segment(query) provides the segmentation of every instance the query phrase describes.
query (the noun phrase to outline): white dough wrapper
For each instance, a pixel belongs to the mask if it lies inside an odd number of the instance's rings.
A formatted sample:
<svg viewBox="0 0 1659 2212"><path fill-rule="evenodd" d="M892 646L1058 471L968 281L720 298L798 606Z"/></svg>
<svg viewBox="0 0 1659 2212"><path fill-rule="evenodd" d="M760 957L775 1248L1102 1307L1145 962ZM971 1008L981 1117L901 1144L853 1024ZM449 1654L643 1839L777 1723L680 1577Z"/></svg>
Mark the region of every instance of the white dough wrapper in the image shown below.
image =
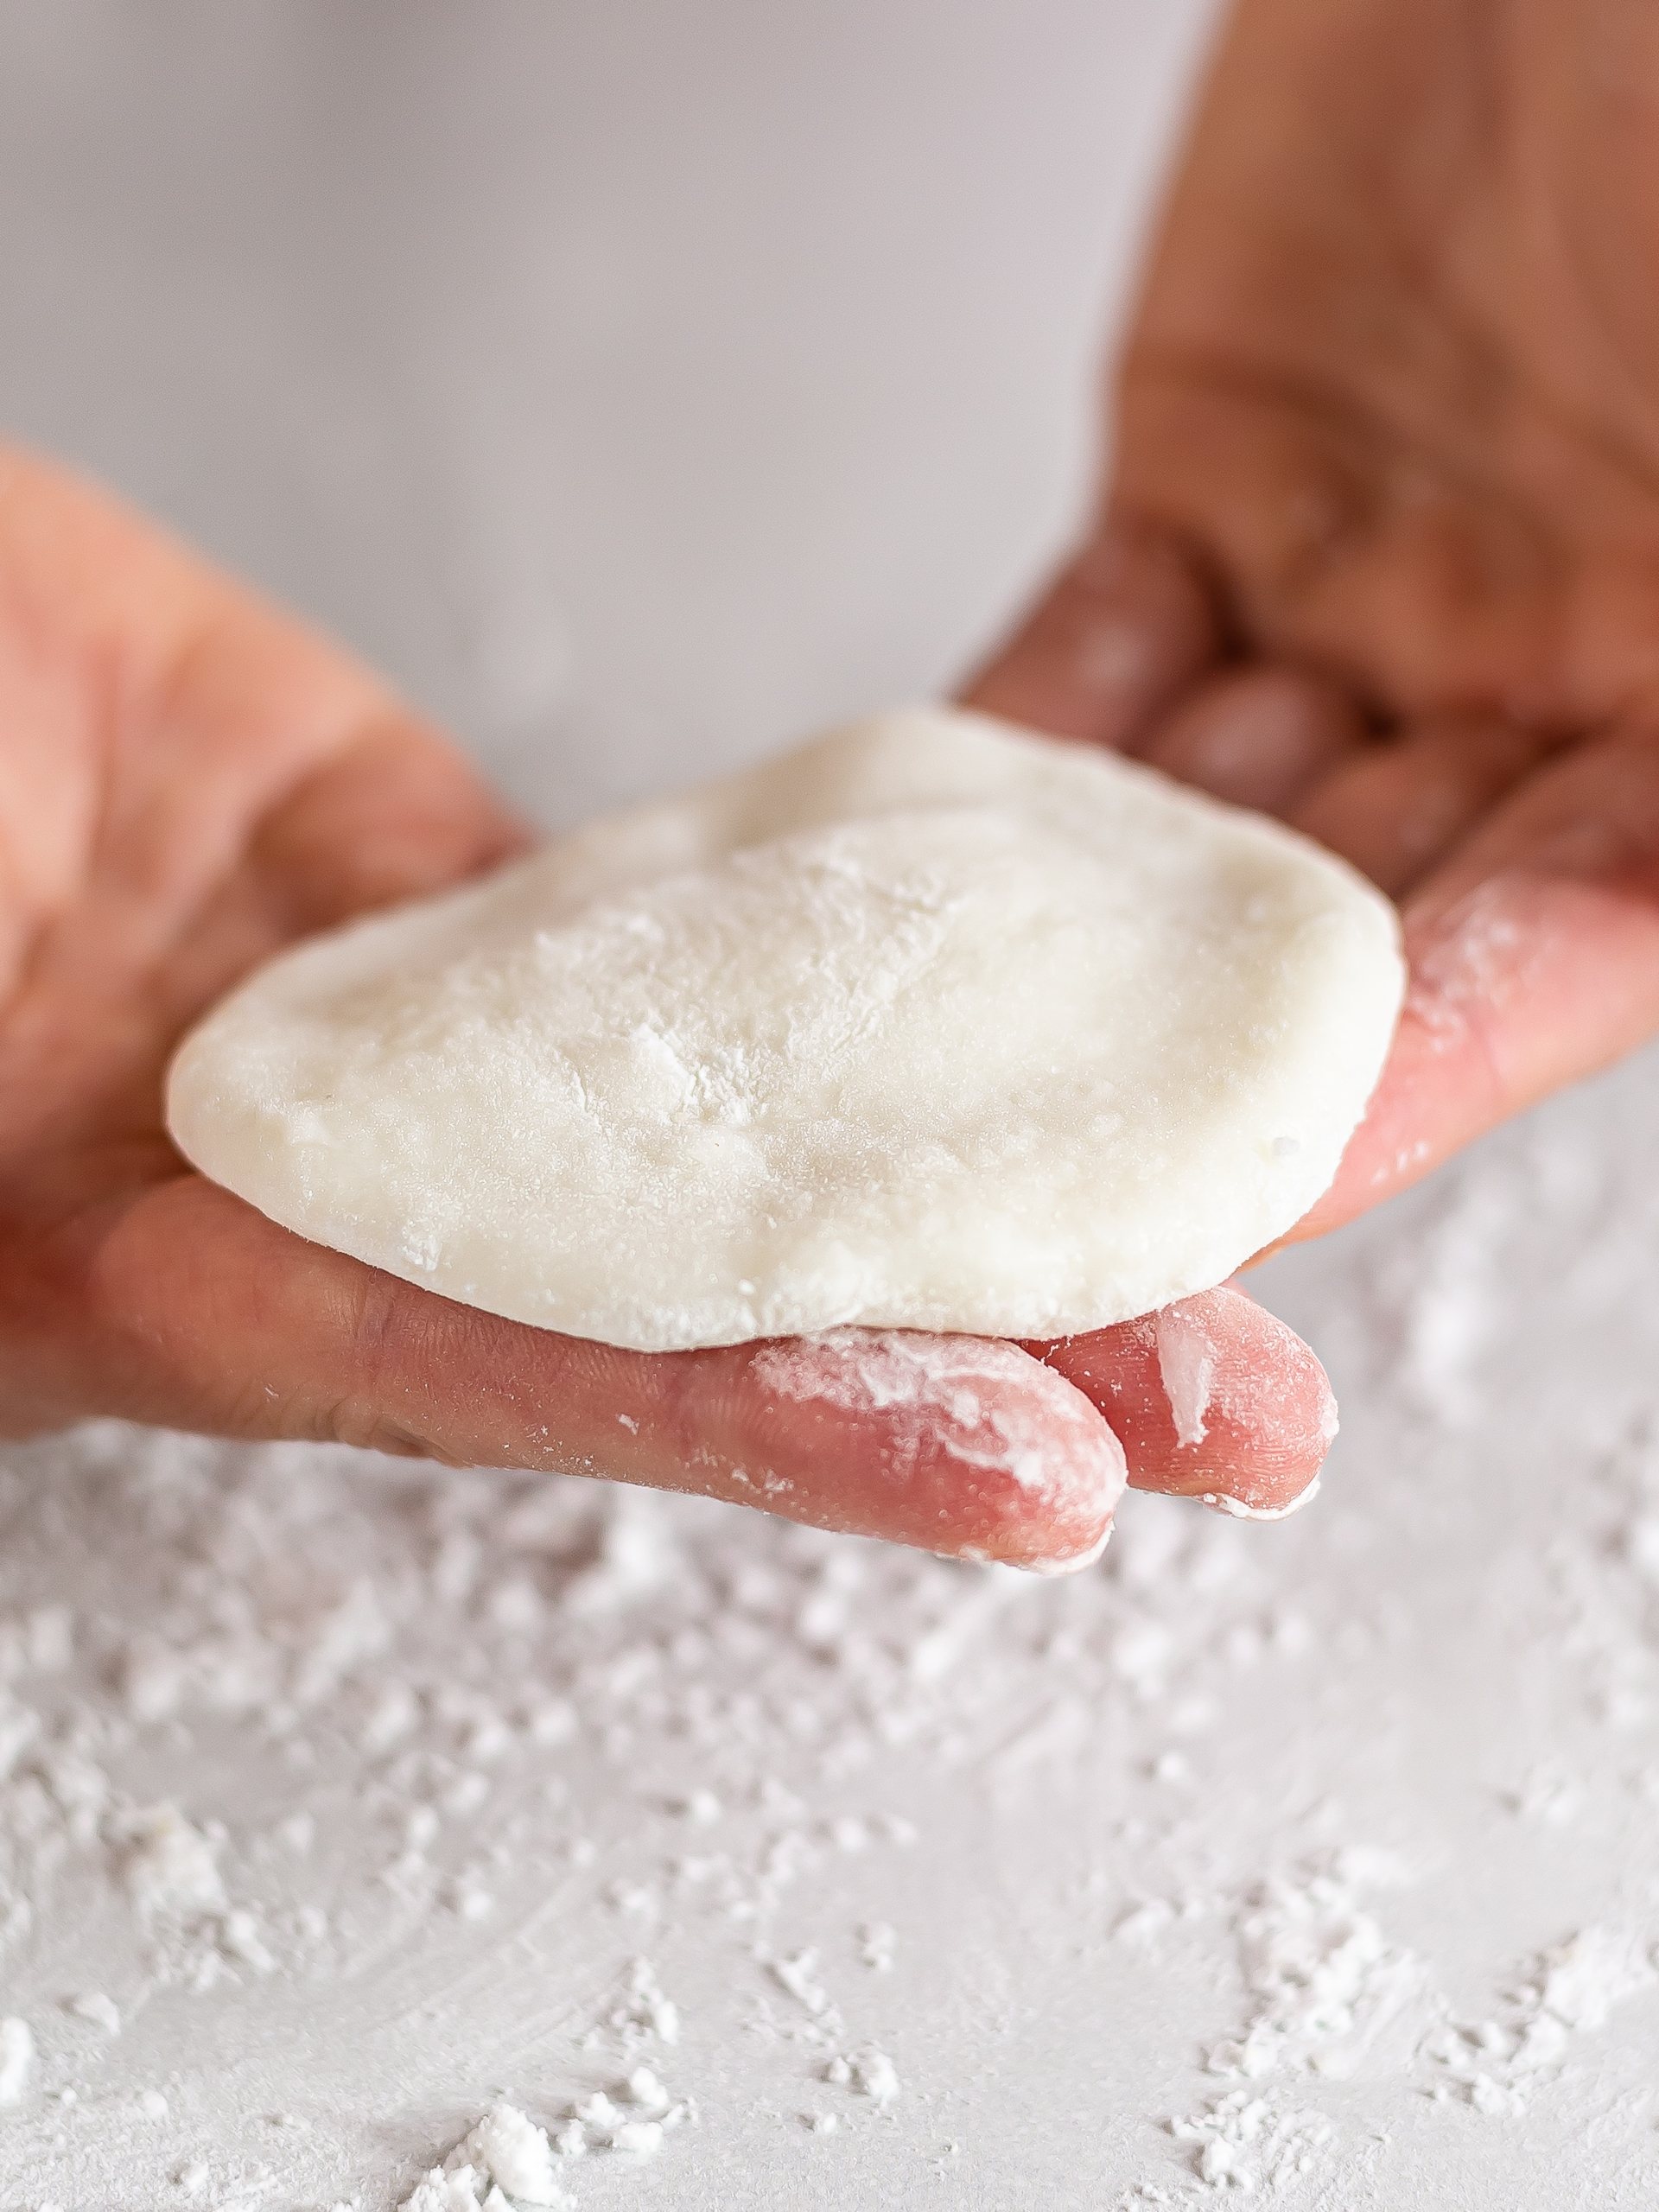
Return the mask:
<svg viewBox="0 0 1659 2212"><path fill-rule="evenodd" d="M278 957L229 996L185 1040L169 1072L168 1124L188 1159L287 1228L454 1299L525 1322L645 1351L684 1349L861 1325L1040 1338L1102 1327L1217 1284L1295 1222L1328 1185L1383 1065L1404 986L1394 908L1347 866L1268 820L1199 797L1144 767L970 714L925 708L880 716L711 786L598 821L480 884L349 925Z"/></svg>

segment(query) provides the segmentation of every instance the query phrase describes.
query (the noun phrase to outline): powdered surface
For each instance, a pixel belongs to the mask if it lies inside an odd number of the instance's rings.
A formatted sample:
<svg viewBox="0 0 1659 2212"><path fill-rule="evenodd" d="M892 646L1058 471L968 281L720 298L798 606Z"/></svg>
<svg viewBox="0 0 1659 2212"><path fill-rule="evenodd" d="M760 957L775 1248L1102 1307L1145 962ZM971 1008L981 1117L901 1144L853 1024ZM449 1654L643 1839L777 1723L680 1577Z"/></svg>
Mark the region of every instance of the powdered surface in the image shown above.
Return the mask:
<svg viewBox="0 0 1659 2212"><path fill-rule="evenodd" d="M1651 2061L1659 2031L1659 1426L1644 1288L1659 1242L1659 1198L1637 1179L1650 1150L1652 1058L1549 1109L1357 1232L1277 1262L1257 1283L1342 1375L1349 1412L1319 1513L1266 1528L1129 1494L1102 1564L1063 1585L907 1555L726 1510L580 1483L427 1469L308 1446L245 1451L105 1427L4 1454L0 1479L0 2204L248 2212L464 2212L502 2200L718 2212L734 2202L1043 2201L1080 2212L1253 2193L1300 2212L1370 2202L1515 2207L1659 2196ZM976 1374L882 1357L879 1341L848 1389L971 1416Z"/></svg>
<svg viewBox="0 0 1659 2212"><path fill-rule="evenodd" d="M1214 1284L1291 1225L1326 1187L1380 1070L1403 988L1392 908L1344 867L1263 818L1226 809L1112 756L937 709L882 716L725 783L594 825L485 886L364 923L290 953L247 982L184 1044L169 1077L169 1128L194 1162L291 1229L457 1299L518 1319L651 1351L791 1335L849 1323L1034 1338L1098 1328Z"/></svg>

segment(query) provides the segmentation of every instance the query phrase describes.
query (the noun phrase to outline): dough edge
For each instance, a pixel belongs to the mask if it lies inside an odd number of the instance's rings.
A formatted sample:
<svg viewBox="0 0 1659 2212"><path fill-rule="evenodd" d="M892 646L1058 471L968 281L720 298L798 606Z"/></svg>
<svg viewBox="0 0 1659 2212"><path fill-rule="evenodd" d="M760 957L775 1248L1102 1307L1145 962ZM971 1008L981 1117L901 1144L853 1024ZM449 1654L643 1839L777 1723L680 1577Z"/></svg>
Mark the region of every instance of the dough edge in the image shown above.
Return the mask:
<svg viewBox="0 0 1659 2212"><path fill-rule="evenodd" d="M1348 919L1370 915L1367 988L1378 992L1386 969L1393 982L1387 1021L1375 1021L1375 1051L1352 1096L1352 1120L1281 1176L1279 1211L1254 1223L1246 1238L1218 1236L1167 1265L1149 1291L1144 1269L1133 1283L1099 1281L1084 1300L1058 1298L1042 1283L990 1286L932 1297L903 1288L886 1297L826 1297L823 1281L781 1281L745 1303L726 1292L687 1302L666 1318L659 1301L621 1289L601 1302L590 1297L574 1312L547 1299L505 1295L476 1280L476 1270L414 1256L398 1230L351 1211L325 1215L304 1199L279 1158L272 1173L251 1173L226 1139L236 1106L207 1076L215 1051L239 1024L304 997L311 963L352 950L351 967L373 973L387 932L443 944L459 922L499 905L505 887L525 881L556 852L580 867L612 841L645 849L700 830L763 806L766 786L807 755L900 721L956 740L974 730L1050 758L1077 754L1065 743L955 709L915 709L879 718L688 793L600 818L488 880L358 920L278 956L211 1010L180 1048L168 1075L168 1120L175 1143L194 1163L294 1232L453 1300L532 1325L643 1351L690 1350L855 1325L1039 1339L1080 1334L1122 1322L1221 1281L1295 1223L1328 1187L1384 1063L1404 986L1397 920L1391 905L1343 861L1282 826L1173 785L1155 772L1111 756L1110 773L1175 797L1183 809L1243 827L1323 876Z"/></svg>

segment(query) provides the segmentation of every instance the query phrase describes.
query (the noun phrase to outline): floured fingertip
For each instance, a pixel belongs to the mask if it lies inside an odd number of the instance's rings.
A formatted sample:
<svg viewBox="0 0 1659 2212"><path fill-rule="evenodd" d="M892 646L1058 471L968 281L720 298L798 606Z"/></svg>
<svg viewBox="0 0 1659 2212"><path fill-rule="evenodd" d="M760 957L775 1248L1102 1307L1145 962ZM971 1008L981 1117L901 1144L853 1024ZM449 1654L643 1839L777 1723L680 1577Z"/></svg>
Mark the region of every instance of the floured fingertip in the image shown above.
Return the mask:
<svg viewBox="0 0 1659 2212"><path fill-rule="evenodd" d="M1338 1426L1335 1398L1317 1356L1290 1329L1236 1288L1224 1285L1118 1327L1046 1346L1045 1363L1077 1381L1123 1440L1135 1487L1199 1498L1226 1496L1241 1509L1271 1517L1305 1496L1325 1461Z"/></svg>
<svg viewBox="0 0 1659 2212"><path fill-rule="evenodd" d="M1007 1563L1024 1572L1045 1578L1062 1578L1082 1571L1096 1564L1105 1552L1113 1533L1115 1522L1109 1519L1095 1541L1087 1548L1074 1554L1011 1560Z"/></svg>
<svg viewBox="0 0 1659 2212"><path fill-rule="evenodd" d="M1128 1473L1122 1443L1083 1391L1014 1345L999 1340L908 1332L849 1329L759 1348L752 1357L752 1379L786 1411L798 1493L782 1510L816 1519L832 1508L839 1523L957 1558L993 1560L1049 1575L1079 1571L1101 1555Z"/></svg>
<svg viewBox="0 0 1659 2212"><path fill-rule="evenodd" d="M1204 1493L1198 1501L1206 1508L1230 1517L1256 1522L1274 1522L1281 1521L1300 1511L1317 1497L1321 1486L1320 1478L1317 1475L1301 1492L1286 1503L1270 1507L1252 1505L1224 1491Z"/></svg>

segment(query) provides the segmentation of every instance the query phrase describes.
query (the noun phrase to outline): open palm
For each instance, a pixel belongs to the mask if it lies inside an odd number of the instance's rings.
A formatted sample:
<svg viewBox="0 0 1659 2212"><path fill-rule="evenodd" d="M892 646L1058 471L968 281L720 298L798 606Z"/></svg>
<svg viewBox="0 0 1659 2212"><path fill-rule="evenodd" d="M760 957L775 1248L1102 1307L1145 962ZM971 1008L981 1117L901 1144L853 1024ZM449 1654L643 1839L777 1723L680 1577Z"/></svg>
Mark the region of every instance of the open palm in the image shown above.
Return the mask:
<svg viewBox="0 0 1659 2212"><path fill-rule="evenodd" d="M162 1075L182 1030L243 972L294 938L372 906L439 889L512 853L524 838L460 757L350 659L220 578L110 502L29 458L0 456L0 1433L27 1433L100 1413L228 1435L323 1438L462 1462L577 1470L745 1501L806 1521L1032 1565L1077 1564L1103 1539L1128 1462L1131 1480L1272 1507L1305 1487L1328 1442L1325 1379L1298 1340L1236 1292L1186 1301L1215 1361L1205 1437L1182 1442L1161 1386L1155 1324L1073 1340L1042 1358L1014 1344L848 1333L802 1344L648 1357L512 1324L439 1298L292 1235L185 1167L161 1124Z"/></svg>
<svg viewBox="0 0 1659 2212"><path fill-rule="evenodd" d="M1117 385L1114 483L1098 531L971 690L982 704L1137 753L1222 796L1270 809L1355 861L1402 903L1413 986L1390 1065L1335 1185L1300 1233L1333 1226L1423 1173L1470 1137L1554 1088L1605 1065L1659 1028L1659 12L1638 0L1243 0L1218 51L1154 250Z"/></svg>

